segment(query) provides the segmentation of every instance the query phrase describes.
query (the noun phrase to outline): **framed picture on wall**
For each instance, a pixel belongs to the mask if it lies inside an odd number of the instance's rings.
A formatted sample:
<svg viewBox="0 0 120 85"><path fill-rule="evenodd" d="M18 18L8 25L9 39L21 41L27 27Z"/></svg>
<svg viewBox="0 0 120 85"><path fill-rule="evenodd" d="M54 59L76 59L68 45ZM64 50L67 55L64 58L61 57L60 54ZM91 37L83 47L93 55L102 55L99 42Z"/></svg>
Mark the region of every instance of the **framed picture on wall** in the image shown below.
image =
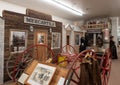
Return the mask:
<svg viewBox="0 0 120 85"><path fill-rule="evenodd" d="M37 44L45 44L46 43L45 36L46 38L46 34L41 32L42 33L38 32L40 33L37 33Z"/></svg>
<svg viewBox="0 0 120 85"><path fill-rule="evenodd" d="M55 49L60 48L61 40L61 33L55 32L53 32L52 35L52 47L51 45L52 49Z"/></svg>
<svg viewBox="0 0 120 85"><path fill-rule="evenodd" d="M80 45L80 34L75 34L75 45Z"/></svg>
<svg viewBox="0 0 120 85"><path fill-rule="evenodd" d="M27 31L23 30L11 30L10 33L10 49L11 53L23 52L26 48L27 44Z"/></svg>

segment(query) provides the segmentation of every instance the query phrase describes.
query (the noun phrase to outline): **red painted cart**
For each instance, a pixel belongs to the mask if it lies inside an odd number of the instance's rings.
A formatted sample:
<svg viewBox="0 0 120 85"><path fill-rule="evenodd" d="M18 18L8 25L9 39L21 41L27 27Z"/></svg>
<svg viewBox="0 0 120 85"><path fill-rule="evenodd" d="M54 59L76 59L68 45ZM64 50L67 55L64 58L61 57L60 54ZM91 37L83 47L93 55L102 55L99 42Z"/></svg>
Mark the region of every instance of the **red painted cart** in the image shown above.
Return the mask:
<svg viewBox="0 0 120 85"><path fill-rule="evenodd" d="M73 62L75 58L78 54L75 48L71 45L66 45L62 47L61 51L62 52L58 54L58 65L62 66L63 67L67 66L68 63L70 67L71 62Z"/></svg>
<svg viewBox="0 0 120 85"><path fill-rule="evenodd" d="M83 51L73 58L72 58L72 60L71 59L70 56L67 56L67 59L62 62L66 62L66 61L69 62L70 64L68 64L68 66L66 66L68 68L69 67L70 70L69 71L67 78L65 79L65 82L64 85L68 84L67 85L108 85L108 81L110 76L111 66L112 63L111 63L111 54L110 51L107 49L103 55L102 57L98 57L95 52L91 50L85 50L85 51ZM87 75L85 74L86 70L89 72L88 70L96 71L97 70L96 74L94 71L92 75L92 72L87 74ZM88 76L88 74L89 74L89 77L90 77L89 80L87 80L88 77L87 76ZM92 68L95 65L97 66L95 68ZM92 67L89 68L89 66L92 66ZM98 63L98 59L100 62ZM88 83L91 83L91 84L88 84ZM85 64L87 64L86 66ZM92 69L90 69L90 68L92 68ZM86 68L89 68L89 69ZM60 62L61 63L61 62ZM93 65L93 66L92 65ZM98 71L99 70L99 71ZM90 75L91 75L91 76Z"/></svg>
<svg viewBox="0 0 120 85"><path fill-rule="evenodd" d="M95 60L95 62L99 60L100 60L100 62L98 66L96 66L99 70L100 68L100 73L97 74L100 76L99 80L101 80L101 85L108 85L109 75L110 77L111 65L111 55L109 50L106 50L103 56L102 57L98 57L95 52L91 50L87 50L83 51L82 52L78 54L74 48L74 47L70 45L67 45L62 48L62 51L60 55L65 56L65 58L64 60L57 63L58 65L64 62L67 62L66 66L63 67L68 68L70 69L68 75L65 79L64 85L66 84L69 85L84 85L80 83L83 81L87 82L89 81L85 81L87 75L81 75L84 73L81 73L86 71L84 71L83 71L84 64L92 65ZM54 60L55 57L53 52L48 46L42 44L36 45L31 46L28 48L23 52L18 55L20 56L14 57L11 55L8 60L6 65L8 74L11 79L15 81L21 74L27 66L31 63L33 59L36 59L40 61L45 61L50 59ZM14 58L14 62L12 61ZM98 84L94 84L92 85L96 85ZM92 75L91 77L93 77ZM95 83L94 81L93 83ZM84 69L85 70L85 67ZM95 72L95 69L94 70Z"/></svg>

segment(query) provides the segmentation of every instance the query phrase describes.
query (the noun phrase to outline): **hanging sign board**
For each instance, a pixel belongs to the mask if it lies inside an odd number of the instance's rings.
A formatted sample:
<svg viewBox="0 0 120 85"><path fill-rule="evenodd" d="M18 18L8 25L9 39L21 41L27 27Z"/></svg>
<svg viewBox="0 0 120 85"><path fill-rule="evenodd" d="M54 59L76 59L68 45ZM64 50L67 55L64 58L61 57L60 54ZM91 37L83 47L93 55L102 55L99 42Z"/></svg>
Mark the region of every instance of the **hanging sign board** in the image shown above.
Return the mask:
<svg viewBox="0 0 120 85"><path fill-rule="evenodd" d="M52 27L56 27L56 23L51 21L44 20L30 17L24 16L24 23L34 24L39 25L47 26Z"/></svg>
<svg viewBox="0 0 120 85"><path fill-rule="evenodd" d="M89 29L88 28L87 33L101 33L102 31L102 29Z"/></svg>

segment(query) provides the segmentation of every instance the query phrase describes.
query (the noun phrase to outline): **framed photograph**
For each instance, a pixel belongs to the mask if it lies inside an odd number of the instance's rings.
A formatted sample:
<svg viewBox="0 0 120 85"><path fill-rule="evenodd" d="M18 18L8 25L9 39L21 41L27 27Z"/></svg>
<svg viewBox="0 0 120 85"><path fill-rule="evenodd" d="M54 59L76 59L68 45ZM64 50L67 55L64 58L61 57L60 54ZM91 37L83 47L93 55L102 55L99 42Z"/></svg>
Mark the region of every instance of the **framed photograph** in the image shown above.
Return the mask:
<svg viewBox="0 0 120 85"><path fill-rule="evenodd" d="M45 44L45 33L37 33L37 44Z"/></svg>
<svg viewBox="0 0 120 85"><path fill-rule="evenodd" d="M11 53L23 52L26 48L27 44L27 31L23 30L11 30L10 33L10 47Z"/></svg>
<svg viewBox="0 0 120 85"><path fill-rule="evenodd" d="M55 49L60 48L61 40L61 33L53 32L52 35L52 49Z"/></svg>
<svg viewBox="0 0 120 85"><path fill-rule="evenodd" d="M80 45L80 34L75 34L75 45Z"/></svg>
<svg viewBox="0 0 120 85"><path fill-rule="evenodd" d="M49 85L49 83L50 83L53 76L56 70L56 67L54 67L43 64L38 63L34 70L30 76L27 82L32 85Z"/></svg>

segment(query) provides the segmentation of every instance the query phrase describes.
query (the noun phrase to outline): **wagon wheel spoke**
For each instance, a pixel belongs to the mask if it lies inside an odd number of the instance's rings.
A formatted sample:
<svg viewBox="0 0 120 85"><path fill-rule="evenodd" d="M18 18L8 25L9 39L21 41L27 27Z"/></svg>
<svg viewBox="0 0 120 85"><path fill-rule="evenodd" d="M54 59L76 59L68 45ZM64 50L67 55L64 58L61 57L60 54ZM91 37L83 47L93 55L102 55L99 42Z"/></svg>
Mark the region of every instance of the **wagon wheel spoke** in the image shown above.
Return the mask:
<svg viewBox="0 0 120 85"><path fill-rule="evenodd" d="M15 72L19 71L18 70L18 68L16 68L16 69L12 71L9 73L12 77L12 80L15 75Z"/></svg>
<svg viewBox="0 0 120 85"><path fill-rule="evenodd" d="M77 84L78 85L79 82L73 79L71 79L72 81L73 82Z"/></svg>
<svg viewBox="0 0 120 85"><path fill-rule="evenodd" d="M23 61L24 62L29 59L29 55L26 55Z"/></svg>
<svg viewBox="0 0 120 85"><path fill-rule="evenodd" d="M77 78L77 79L81 79L80 78L75 70L73 70L73 72Z"/></svg>
<svg viewBox="0 0 120 85"><path fill-rule="evenodd" d="M21 62L25 61L24 60L24 57L23 57L24 56L26 55L24 53L21 57Z"/></svg>
<svg viewBox="0 0 120 85"><path fill-rule="evenodd" d="M29 59L28 59L24 62L29 63L33 62L31 61L35 59L33 58Z"/></svg>
<svg viewBox="0 0 120 85"><path fill-rule="evenodd" d="M10 74L12 75L14 72L15 71L11 71Z"/></svg>
<svg viewBox="0 0 120 85"><path fill-rule="evenodd" d="M13 68L19 66L17 65L15 66L9 66L6 68Z"/></svg>
<svg viewBox="0 0 120 85"><path fill-rule="evenodd" d="M79 72L80 74L79 70L80 72L80 62L76 61L78 62L75 62L71 69L73 74L71 78L71 82L72 80L71 84L72 82L78 84L80 79Z"/></svg>
<svg viewBox="0 0 120 85"><path fill-rule="evenodd" d="M15 75L15 77L16 79L18 75L20 70L18 69Z"/></svg>
<svg viewBox="0 0 120 85"><path fill-rule="evenodd" d="M26 54L23 59L23 62L27 62L26 61L31 59L29 58L33 58L32 55L28 54Z"/></svg>
<svg viewBox="0 0 120 85"><path fill-rule="evenodd" d="M21 75L24 69L18 69L15 75L15 79L16 78L20 76L20 73Z"/></svg>

